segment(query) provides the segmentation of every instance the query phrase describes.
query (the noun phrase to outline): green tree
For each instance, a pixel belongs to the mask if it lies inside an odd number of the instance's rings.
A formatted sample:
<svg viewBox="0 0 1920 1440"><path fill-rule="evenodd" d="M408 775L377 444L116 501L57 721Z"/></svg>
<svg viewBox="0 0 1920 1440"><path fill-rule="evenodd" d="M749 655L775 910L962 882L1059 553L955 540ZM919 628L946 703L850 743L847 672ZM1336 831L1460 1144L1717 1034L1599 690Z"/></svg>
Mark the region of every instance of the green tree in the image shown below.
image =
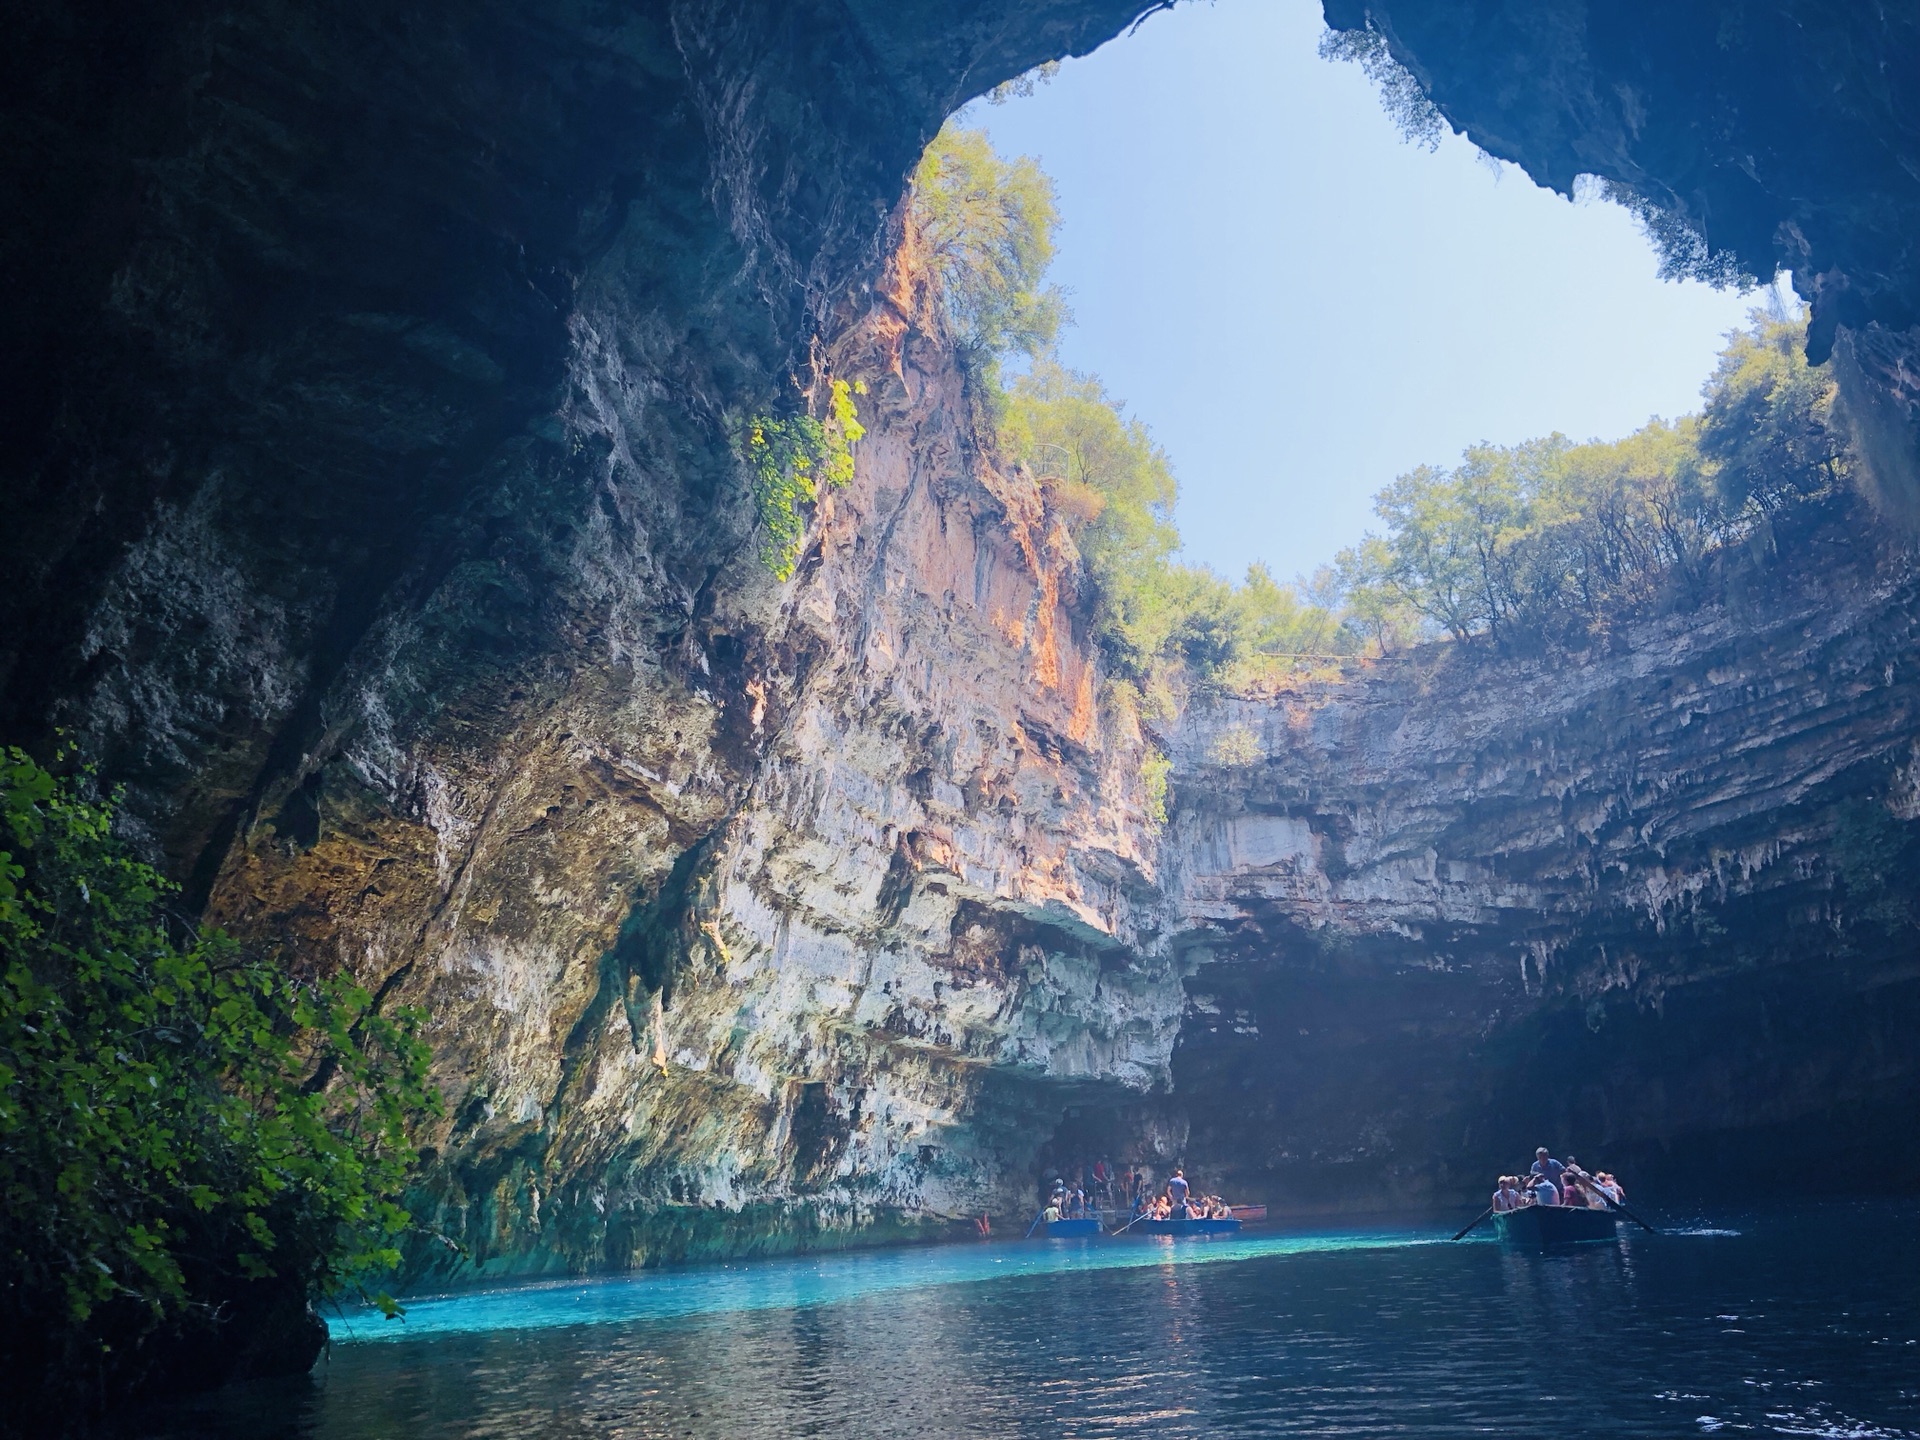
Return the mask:
<svg viewBox="0 0 1920 1440"><path fill-rule="evenodd" d="M309 1299L333 1295L398 1263L395 1242L410 1220L397 1202L415 1155L408 1126L437 1105L414 1013L382 1014L352 981L298 982L216 933L185 934L165 909L172 888L112 834L112 812L14 749L0 755L0 1126L0 1194L7 1225L0 1246L0 1343L19 1386L9 1400L20 1416L38 1404L70 1414L140 1388L180 1367L206 1373L304 1322Z"/></svg>
<svg viewBox="0 0 1920 1440"><path fill-rule="evenodd" d="M1698 441L1700 455L1713 468L1721 497L1734 509L1750 504L1769 516L1799 501L1831 493L1849 478L1849 447L1832 411L1837 388L1829 367L1806 364L1804 325L1757 318L1750 330L1734 335L1708 384Z"/></svg>
<svg viewBox="0 0 1920 1440"><path fill-rule="evenodd" d="M1837 493L1849 474L1849 451L1832 415L1834 384L1825 369L1804 364L1802 327L1756 317L1751 329L1733 336L1706 388L1703 415L1672 422L1656 419L1624 440L1573 445L1558 434L1515 446L1470 446L1455 469L1424 466L1399 477L1375 498L1385 532L1340 555L1336 585L1352 630L1385 639L1389 616L1411 612L1460 642L1483 636L1496 645L1585 644L1607 634L1621 619L1654 604L1696 603L1706 597L1731 543L1757 537L1777 543L1783 523L1799 508Z"/></svg>
<svg viewBox="0 0 1920 1440"><path fill-rule="evenodd" d="M1139 685L1169 665L1201 678L1218 678L1255 656L1283 656L1347 641L1334 618L1258 569L1238 588L1206 569L1176 563L1180 540L1173 518L1178 491L1170 461L1142 421L1107 394L1099 379L1064 368L1051 348L1064 314L1056 291L1044 283L1056 218L1051 183L1031 160L1002 161L983 134L949 127L933 142L916 176L911 224L928 246L948 323L992 422L1002 460L1034 474L1073 532L1090 584L1096 635L1118 674ZM1002 362L1023 357L1030 363L1008 378Z"/></svg>
<svg viewBox="0 0 1920 1440"><path fill-rule="evenodd" d="M1003 161L984 132L947 124L927 148L913 178L910 217L938 277L951 336L966 361L977 369L993 369L1005 354L1041 354L1052 345L1067 314L1060 291L1043 280L1054 253L1053 234L1058 218L1053 183L1030 157Z"/></svg>

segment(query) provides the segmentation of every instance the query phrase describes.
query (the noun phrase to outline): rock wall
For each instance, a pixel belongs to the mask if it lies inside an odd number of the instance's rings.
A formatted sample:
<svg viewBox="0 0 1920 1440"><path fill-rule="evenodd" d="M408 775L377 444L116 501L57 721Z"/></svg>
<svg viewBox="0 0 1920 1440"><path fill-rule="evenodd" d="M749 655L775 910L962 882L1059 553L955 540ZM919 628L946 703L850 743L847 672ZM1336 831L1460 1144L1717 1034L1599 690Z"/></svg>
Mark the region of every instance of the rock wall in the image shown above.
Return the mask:
<svg viewBox="0 0 1920 1440"><path fill-rule="evenodd" d="M576 534L554 580L579 609L581 667L565 679L482 672L454 702L424 707L447 663L447 643L432 620L396 623L334 687L326 757L225 862L209 910L256 945L285 945L289 963L348 967L397 1002L424 1006L452 1114L424 1183L435 1221L483 1266L570 1266L800 1244L823 1230L880 1233L1023 1204L1034 1152L1073 1086L1164 1087L1183 998L1167 956L1136 944L1136 913L1155 889L1135 723L1109 709L1080 625L1073 544L1031 478L1001 475L979 450L965 381L944 343L909 246L867 315L822 358L867 387L854 484L825 496L793 580L776 585L751 543L735 545L695 596L637 597L619 524L642 530L651 481L596 424L595 375L581 376L569 443L603 455L606 519ZM435 605L468 624L487 610L486 576L442 581Z"/></svg>
<svg viewBox="0 0 1920 1440"><path fill-rule="evenodd" d="M1912 661L1920 601L1912 559L1859 540L1860 505L1848 501L1759 566L1740 558L1728 601L1639 623L1612 654L1520 660L1441 648L1262 700L1224 700L1190 710L1174 738L1179 819L1161 852L1187 928L1176 940L1193 999L1173 1073L1196 1124L1188 1149L1274 1199L1321 1206L1452 1195L1473 1188L1495 1156L1521 1157L1538 1141L1605 1153L1668 1186L1706 1191L1717 1174L1769 1188L1911 1186L1920 1176L1897 1142L1920 1088L1912 1031L1920 1011L1914 908L1920 682Z"/></svg>

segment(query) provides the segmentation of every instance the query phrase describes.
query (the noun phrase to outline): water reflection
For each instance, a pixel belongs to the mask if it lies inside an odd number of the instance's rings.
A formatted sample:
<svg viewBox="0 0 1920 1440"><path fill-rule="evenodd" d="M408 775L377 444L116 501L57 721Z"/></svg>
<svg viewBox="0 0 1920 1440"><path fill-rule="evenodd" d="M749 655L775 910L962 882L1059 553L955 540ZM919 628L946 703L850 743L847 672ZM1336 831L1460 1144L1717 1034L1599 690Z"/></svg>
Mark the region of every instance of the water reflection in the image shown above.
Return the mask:
<svg viewBox="0 0 1920 1440"><path fill-rule="evenodd" d="M341 1345L313 1384L236 1392L172 1415L154 1436L441 1440L457 1437L727 1437L1005 1437L1552 1434L1564 1437L1745 1433L1879 1437L1920 1433L1919 1209L1881 1206L1770 1215L1719 1225L1739 1235L1646 1237L1558 1256L1521 1255L1489 1244L1244 1248L1237 1263L1171 1263L1178 1250L1135 1253L1126 1264L1059 1255L987 1282L939 1283L941 1274L975 1275L986 1248L815 1263L805 1286L800 1265L770 1283L840 1298L782 1308L741 1304L742 1292L712 1277L687 1279L715 1308L568 1326L424 1329L407 1342ZM904 1285L896 1265L923 1267Z"/></svg>

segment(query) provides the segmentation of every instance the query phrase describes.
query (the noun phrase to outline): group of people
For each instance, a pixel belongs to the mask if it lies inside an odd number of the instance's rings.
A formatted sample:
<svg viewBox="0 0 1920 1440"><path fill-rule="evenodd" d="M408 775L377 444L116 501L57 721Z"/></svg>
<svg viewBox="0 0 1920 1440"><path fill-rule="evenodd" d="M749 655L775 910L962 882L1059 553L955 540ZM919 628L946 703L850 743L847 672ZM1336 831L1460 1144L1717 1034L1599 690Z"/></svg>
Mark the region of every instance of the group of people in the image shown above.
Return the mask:
<svg viewBox="0 0 1920 1440"><path fill-rule="evenodd" d="M1130 1165L1120 1172L1106 1159L1077 1162L1068 1166L1064 1175L1057 1172L1050 1175L1043 1190L1047 1205L1061 1208L1062 1218L1077 1218L1132 1204L1135 1194L1147 1184L1144 1173Z"/></svg>
<svg viewBox="0 0 1920 1440"><path fill-rule="evenodd" d="M1525 1176L1501 1175L1492 1199L1494 1213L1513 1211L1533 1204L1605 1209L1624 1203L1624 1189L1613 1175L1604 1171L1592 1174L1582 1170L1571 1155L1564 1163L1551 1157L1546 1147L1539 1147L1533 1164Z"/></svg>
<svg viewBox="0 0 1920 1440"><path fill-rule="evenodd" d="M1042 1218L1051 1223L1062 1220L1096 1217L1115 1211L1126 1210L1130 1220L1144 1218L1171 1219L1231 1218L1231 1210L1219 1195L1196 1196L1182 1169L1177 1167L1156 1195L1148 1172L1129 1165L1119 1172L1103 1160L1079 1167L1071 1184L1067 1178L1055 1175L1048 1183Z"/></svg>
<svg viewBox="0 0 1920 1440"><path fill-rule="evenodd" d="M1133 1219L1150 1218L1158 1220L1231 1218L1231 1210L1218 1195L1201 1196L1195 1195L1181 1168L1176 1168L1160 1195L1150 1197L1143 1192L1136 1197L1132 1210Z"/></svg>

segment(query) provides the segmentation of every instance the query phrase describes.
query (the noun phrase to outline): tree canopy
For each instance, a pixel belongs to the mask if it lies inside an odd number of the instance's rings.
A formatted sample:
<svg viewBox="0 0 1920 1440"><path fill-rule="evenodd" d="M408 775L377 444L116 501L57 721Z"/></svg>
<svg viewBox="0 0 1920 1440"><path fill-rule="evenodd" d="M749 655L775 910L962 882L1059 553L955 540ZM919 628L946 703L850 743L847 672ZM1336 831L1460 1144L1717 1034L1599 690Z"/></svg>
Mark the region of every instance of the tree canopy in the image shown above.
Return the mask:
<svg viewBox="0 0 1920 1440"><path fill-rule="evenodd" d="M1385 641L1429 632L1508 644L1586 644L1649 603L1699 601L1711 591L1715 558L1738 540L1776 541L1779 524L1797 507L1833 494L1848 481L1849 451L1832 413L1835 386L1827 367L1807 366L1801 324L1756 316L1750 328L1732 336L1706 389L1702 414L1673 421L1657 419L1621 441L1576 444L1557 434L1511 446L1473 445L1453 469L1424 466L1401 476L1377 495L1374 506L1386 529L1339 556L1337 590L1351 628Z"/></svg>
<svg viewBox="0 0 1920 1440"><path fill-rule="evenodd" d="M1053 347L1066 314L1057 291L1045 282L1057 217L1051 183L1030 159L1001 160L983 133L948 126L930 147L915 179L911 221L928 242L952 335L982 391L1003 460L1035 475L1074 534L1093 593L1095 634L1121 677L1139 685L1171 665L1195 678L1212 679L1259 658L1278 658L1350 643L1335 618L1256 566L1238 587L1205 568L1177 562L1180 540L1173 518L1179 488L1169 459L1140 418L1130 416L1096 378L1062 366ZM1002 363L1018 359L1028 362L1017 374Z"/></svg>
<svg viewBox="0 0 1920 1440"><path fill-rule="evenodd" d="M972 365L990 367L1009 354L1037 355L1051 348L1067 315L1062 294L1043 279L1054 254L1057 205L1053 183L1030 157L1002 160L985 134L948 123L925 150L912 184L912 218L938 274L951 337Z"/></svg>

